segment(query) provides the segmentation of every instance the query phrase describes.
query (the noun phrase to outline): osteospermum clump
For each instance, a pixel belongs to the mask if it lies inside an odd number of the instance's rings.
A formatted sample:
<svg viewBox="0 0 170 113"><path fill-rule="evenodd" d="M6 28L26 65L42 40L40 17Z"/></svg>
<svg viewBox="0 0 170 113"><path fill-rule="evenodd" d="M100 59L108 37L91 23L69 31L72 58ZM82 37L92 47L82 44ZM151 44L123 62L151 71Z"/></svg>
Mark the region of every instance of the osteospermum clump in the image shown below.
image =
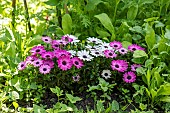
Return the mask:
<svg viewBox="0 0 170 113"><path fill-rule="evenodd" d="M133 52L137 50L144 50L142 51L146 50L140 46L136 44L131 44L133 45L128 46L128 51L129 49L132 53Z"/></svg>

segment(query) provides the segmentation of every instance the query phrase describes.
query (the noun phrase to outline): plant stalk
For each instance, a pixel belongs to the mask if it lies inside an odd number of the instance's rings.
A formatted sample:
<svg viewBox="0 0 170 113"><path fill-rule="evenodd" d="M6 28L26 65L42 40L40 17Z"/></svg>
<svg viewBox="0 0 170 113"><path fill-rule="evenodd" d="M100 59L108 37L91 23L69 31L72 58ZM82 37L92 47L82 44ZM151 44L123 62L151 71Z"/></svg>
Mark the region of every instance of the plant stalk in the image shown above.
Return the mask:
<svg viewBox="0 0 170 113"><path fill-rule="evenodd" d="M27 1L26 0L22 0L24 1L24 5L26 13L26 17L28 24L29 31L31 31L31 26L29 18L29 14L27 5Z"/></svg>

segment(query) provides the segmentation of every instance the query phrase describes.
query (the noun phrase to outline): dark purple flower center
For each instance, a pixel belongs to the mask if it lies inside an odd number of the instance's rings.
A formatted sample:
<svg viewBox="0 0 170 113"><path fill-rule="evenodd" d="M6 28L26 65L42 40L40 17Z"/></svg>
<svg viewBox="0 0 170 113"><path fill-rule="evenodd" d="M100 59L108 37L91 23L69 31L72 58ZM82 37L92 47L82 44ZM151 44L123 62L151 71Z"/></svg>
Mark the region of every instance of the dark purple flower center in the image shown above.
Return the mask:
<svg viewBox="0 0 170 113"><path fill-rule="evenodd" d="M108 73L103 74L106 76L108 76Z"/></svg>
<svg viewBox="0 0 170 113"><path fill-rule="evenodd" d="M65 37L65 41L69 41L69 38L67 37Z"/></svg>
<svg viewBox="0 0 170 113"><path fill-rule="evenodd" d="M48 41L48 39L45 39L45 41Z"/></svg>
<svg viewBox="0 0 170 113"><path fill-rule="evenodd" d="M127 78L129 81L132 77L128 75Z"/></svg>
<svg viewBox="0 0 170 113"><path fill-rule="evenodd" d="M114 45L114 47L118 47L118 45Z"/></svg>
<svg viewBox="0 0 170 113"><path fill-rule="evenodd" d="M110 53L108 54L111 56L114 54Z"/></svg>
<svg viewBox="0 0 170 113"><path fill-rule="evenodd" d="M43 71L47 71L47 68L43 68Z"/></svg>
<svg viewBox="0 0 170 113"><path fill-rule="evenodd" d="M47 58L51 57L49 56L51 55L46 55Z"/></svg>
<svg viewBox="0 0 170 113"><path fill-rule="evenodd" d="M121 52L125 52L126 51L122 49Z"/></svg>
<svg viewBox="0 0 170 113"><path fill-rule="evenodd" d="M119 65L117 64L114 66L117 68L119 68Z"/></svg>
<svg viewBox="0 0 170 113"><path fill-rule="evenodd" d="M95 43L97 41L94 40L91 42Z"/></svg>
<svg viewBox="0 0 170 113"><path fill-rule="evenodd" d="M95 54L99 54L99 52L95 52Z"/></svg>
<svg viewBox="0 0 170 113"><path fill-rule="evenodd" d="M104 48L108 48L108 46L104 46Z"/></svg>
<svg viewBox="0 0 170 113"><path fill-rule="evenodd" d="M36 62L36 64L39 64L39 62Z"/></svg>
<svg viewBox="0 0 170 113"><path fill-rule="evenodd" d="M137 50L135 49L137 48L132 48L133 51Z"/></svg>
<svg viewBox="0 0 170 113"><path fill-rule="evenodd" d="M60 46L56 44L53 46L58 47Z"/></svg>
<svg viewBox="0 0 170 113"><path fill-rule="evenodd" d="M83 55L83 58L87 58L87 56L85 55Z"/></svg>
<svg viewBox="0 0 170 113"><path fill-rule="evenodd" d="M21 64L21 67L25 66L23 65L25 64Z"/></svg>
<svg viewBox="0 0 170 113"><path fill-rule="evenodd" d="M79 65L79 62L77 61L74 62L76 63L74 64Z"/></svg>
<svg viewBox="0 0 170 113"><path fill-rule="evenodd" d="M62 64L65 65L68 63L65 61L63 61Z"/></svg>
<svg viewBox="0 0 170 113"><path fill-rule="evenodd" d="M74 80L75 80L79 77L76 76L74 76Z"/></svg>
<svg viewBox="0 0 170 113"><path fill-rule="evenodd" d="M36 52L40 52L40 49L37 49Z"/></svg>

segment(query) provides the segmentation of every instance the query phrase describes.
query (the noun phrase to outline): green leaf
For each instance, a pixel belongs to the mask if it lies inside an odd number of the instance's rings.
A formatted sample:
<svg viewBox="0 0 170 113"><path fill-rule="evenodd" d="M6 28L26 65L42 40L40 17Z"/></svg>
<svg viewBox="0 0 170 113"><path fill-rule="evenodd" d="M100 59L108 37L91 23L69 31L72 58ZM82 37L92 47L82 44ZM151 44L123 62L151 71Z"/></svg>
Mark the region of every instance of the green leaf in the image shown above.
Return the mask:
<svg viewBox="0 0 170 113"><path fill-rule="evenodd" d="M113 100L111 106L112 104L111 111L118 111L119 109L119 103L115 100Z"/></svg>
<svg viewBox="0 0 170 113"><path fill-rule="evenodd" d="M108 30L109 30L109 32L114 34L115 32L114 28L110 19L106 13L102 13L98 15L93 16L97 18L98 18L104 27Z"/></svg>
<svg viewBox="0 0 170 113"><path fill-rule="evenodd" d="M150 87L151 75L149 68L147 71L147 74L145 75L147 82L148 87Z"/></svg>
<svg viewBox="0 0 170 113"><path fill-rule="evenodd" d="M131 43L127 41L123 41L122 44L123 47L127 49L130 44L131 46Z"/></svg>
<svg viewBox="0 0 170 113"><path fill-rule="evenodd" d="M139 33L144 34L144 32L141 26L135 26L131 28L128 29L130 30L134 32L135 32Z"/></svg>
<svg viewBox="0 0 170 113"><path fill-rule="evenodd" d="M146 34L145 39L146 42L149 49L150 49L151 51L154 46L155 43L156 45L156 41L154 29L147 23L145 27Z"/></svg>
<svg viewBox="0 0 170 113"><path fill-rule="evenodd" d="M170 40L170 30L168 29L167 28L164 36L164 37Z"/></svg>
<svg viewBox="0 0 170 113"><path fill-rule="evenodd" d="M161 85L163 81L159 73L160 72L154 72L154 76L156 80L157 84L157 87L161 87L159 86Z"/></svg>
<svg viewBox="0 0 170 113"><path fill-rule="evenodd" d="M44 3L51 6L57 6L57 5L59 2L59 0L49 0L45 2Z"/></svg>
<svg viewBox="0 0 170 113"><path fill-rule="evenodd" d="M166 102L170 102L170 96L163 96L165 97L161 97L160 100L161 101Z"/></svg>
<svg viewBox="0 0 170 113"><path fill-rule="evenodd" d="M101 101L97 101L97 106L96 104L97 108L98 113L102 113L104 110L103 101L99 100Z"/></svg>
<svg viewBox="0 0 170 113"><path fill-rule="evenodd" d="M158 97L160 95L170 95L170 83L166 83L166 84L160 86L160 87L157 92Z"/></svg>
<svg viewBox="0 0 170 113"><path fill-rule="evenodd" d="M132 5L128 10L127 15L127 19L130 20L134 20L136 18L138 11L138 5L136 4L137 5Z"/></svg>
<svg viewBox="0 0 170 113"><path fill-rule="evenodd" d="M97 84L97 86L89 86L89 90L87 91L99 90L100 90L100 88Z"/></svg>
<svg viewBox="0 0 170 113"><path fill-rule="evenodd" d="M98 4L104 2L101 0L89 0L87 5L85 6L85 10L88 11L94 10L95 8Z"/></svg>
<svg viewBox="0 0 170 113"><path fill-rule="evenodd" d="M15 42L9 42L6 49L6 55L8 55L13 58L16 56L16 49Z"/></svg>
<svg viewBox="0 0 170 113"><path fill-rule="evenodd" d="M139 5L150 4L154 2L154 0L139 0Z"/></svg>
<svg viewBox="0 0 170 113"><path fill-rule="evenodd" d="M62 27L64 34L71 34L72 28L72 20L70 15L69 14L65 14L62 18Z"/></svg>
<svg viewBox="0 0 170 113"><path fill-rule="evenodd" d="M145 51L141 50L136 50L135 52L134 50L133 57L135 58L148 57L148 56Z"/></svg>
<svg viewBox="0 0 170 113"><path fill-rule="evenodd" d="M62 92L63 94L63 90L59 90L61 89L57 86L54 88L50 88L50 90L54 93L59 97L59 96L63 95Z"/></svg>
<svg viewBox="0 0 170 113"><path fill-rule="evenodd" d="M153 63L153 61L149 59L145 61L145 67L150 67Z"/></svg>
<svg viewBox="0 0 170 113"><path fill-rule="evenodd" d="M47 113L44 108L41 107L35 104L33 104L33 109L34 113Z"/></svg>
<svg viewBox="0 0 170 113"><path fill-rule="evenodd" d="M69 100L70 102L74 104L75 103L78 101L81 101L82 99L78 97L74 97L70 94L66 94L66 96Z"/></svg>
<svg viewBox="0 0 170 113"><path fill-rule="evenodd" d="M42 36L41 35L37 35L35 36L31 39L28 41L27 46L28 47L33 47L35 45L41 44L42 42L42 38L41 40Z"/></svg>
<svg viewBox="0 0 170 113"><path fill-rule="evenodd" d="M99 37L103 37L102 38L111 36L108 32L103 30L104 29L100 29L98 26L96 29L96 32L101 36Z"/></svg>

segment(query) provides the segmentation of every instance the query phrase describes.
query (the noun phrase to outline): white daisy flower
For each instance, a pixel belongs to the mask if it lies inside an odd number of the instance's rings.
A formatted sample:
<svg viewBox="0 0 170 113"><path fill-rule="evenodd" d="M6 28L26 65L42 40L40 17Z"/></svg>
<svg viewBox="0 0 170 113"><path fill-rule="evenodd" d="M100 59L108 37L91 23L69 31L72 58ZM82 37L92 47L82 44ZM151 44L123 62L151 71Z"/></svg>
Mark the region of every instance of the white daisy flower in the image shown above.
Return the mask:
<svg viewBox="0 0 170 113"><path fill-rule="evenodd" d="M109 43L104 42L100 44L102 45L100 46L102 51L109 50L113 50L112 46L111 48L109 44Z"/></svg>
<svg viewBox="0 0 170 113"><path fill-rule="evenodd" d="M80 41L78 38L78 37L71 35L68 36L72 39L74 40L70 43L76 43Z"/></svg>
<svg viewBox="0 0 170 113"><path fill-rule="evenodd" d="M69 53L71 53L71 57L75 56L76 55L76 51L72 50L68 50Z"/></svg>
<svg viewBox="0 0 170 113"><path fill-rule="evenodd" d="M95 56L96 57L100 56L104 56L103 52L97 49L94 50L94 49L90 51L91 55Z"/></svg>
<svg viewBox="0 0 170 113"><path fill-rule="evenodd" d="M101 76L102 74L102 78L103 77L106 79L110 78L111 74L111 71L109 70L103 70Z"/></svg>
<svg viewBox="0 0 170 113"><path fill-rule="evenodd" d="M94 37L91 37L87 38L87 40L88 43L93 43L98 44L102 43L102 40L99 39Z"/></svg>
<svg viewBox="0 0 170 113"><path fill-rule="evenodd" d="M78 50L77 55L81 60L86 61L90 61L94 58L90 55L89 56L89 51L83 50L80 51L79 52Z"/></svg>

